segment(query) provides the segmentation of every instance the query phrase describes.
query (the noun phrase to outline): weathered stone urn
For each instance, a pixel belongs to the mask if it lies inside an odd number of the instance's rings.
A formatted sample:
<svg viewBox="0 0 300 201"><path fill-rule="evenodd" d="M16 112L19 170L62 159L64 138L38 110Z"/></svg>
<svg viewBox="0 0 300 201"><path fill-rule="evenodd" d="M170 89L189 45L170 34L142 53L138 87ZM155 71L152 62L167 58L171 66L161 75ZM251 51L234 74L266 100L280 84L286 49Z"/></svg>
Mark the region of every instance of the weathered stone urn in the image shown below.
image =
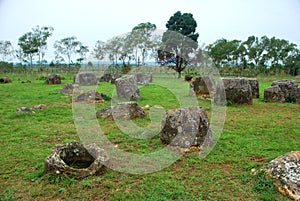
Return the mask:
<svg viewBox="0 0 300 201"><path fill-rule="evenodd" d="M96 144L92 144L85 146L78 142L71 142L64 145L56 145L53 149L49 156L45 159L44 168L44 173L47 174L51 173L52 174L62 174L71 175L77 177L85 177L99 173L103 169L104 165L109 159L105 151L97 146Z"/></svg>
<svg viewBox="0 0 300 201"><path fill-rule="evenodd" d="M163 143L166 144L183 148L188 148L192 146L201 146L205 141L208 142L207 138L211 138L212 134L208 118L203 108L195 107L189 108L181 108L167 111L167 112L162 121L162 129L160 134L160 138Z"/></svg>

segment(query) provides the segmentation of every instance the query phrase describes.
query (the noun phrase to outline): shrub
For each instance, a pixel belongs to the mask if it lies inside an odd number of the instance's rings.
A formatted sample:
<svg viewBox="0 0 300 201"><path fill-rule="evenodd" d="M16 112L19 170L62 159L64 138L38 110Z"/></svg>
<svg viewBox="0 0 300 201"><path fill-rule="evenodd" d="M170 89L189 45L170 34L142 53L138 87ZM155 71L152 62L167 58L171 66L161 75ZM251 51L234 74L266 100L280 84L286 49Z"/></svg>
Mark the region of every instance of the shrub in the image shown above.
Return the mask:
<svg viewBox="0 0 300 201"><path fill-rule="evenodd" d="M13 63L10 63L1 61L0 64L0 72L4 73L8 73L13 71Z"/></svg>

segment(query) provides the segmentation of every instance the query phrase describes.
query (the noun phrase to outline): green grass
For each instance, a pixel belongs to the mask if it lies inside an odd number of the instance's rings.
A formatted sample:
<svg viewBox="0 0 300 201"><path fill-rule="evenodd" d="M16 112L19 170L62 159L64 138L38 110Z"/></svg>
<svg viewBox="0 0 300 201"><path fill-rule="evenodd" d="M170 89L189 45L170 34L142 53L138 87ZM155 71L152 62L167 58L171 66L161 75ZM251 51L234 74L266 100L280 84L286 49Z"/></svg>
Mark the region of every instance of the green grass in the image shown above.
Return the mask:
<svg viewBox="0 0 300 201"><path fill-rule="evenodd" d="M287 200L274 190L269 181L260 175L256 176L250 175L250 169L261 167L269 161L287 152L300 149L300 106L295 104L267 103L263 101L263 90L269 86L278 77L260 77L260 98L254 101L253 106L234 105L227 108L226 120L222 135L213 151L201 161L197 153L188 153L170 166L162 170L150 174L136 175L118 172L107 168L102 175L89 177L82 180L64 176L43 175L44 160L55 144L61 144L79 139L74 123L72 109L71 98L58 93L65 83L72 81L72 75L66 75L61 85L46 86L41 76L23 75L12 75L13 83L0 85L0 92L1 96L0 109L0 200L166 200ZM194 104L194 99L188 97L188 83L172 78L154 79L154 83L140 88L142 99L138 101L139 105L163 106L165 110ZM138 154L154 152L163 148L158 136L148 139L135 139L122 132L113 121L98 120L106 136L121 149ZM17 107L31 107L38 104L46 104L48 107L31 115L18 115L15 111ZM100 83L97 88L99 92L112 96L115 87L109 83ZM150 125L149 110L146 110L147 116L133 121L138 125L144 127ZM210 101L197 100L196 103L206 109L209 116L211 115ZM103 103L96 103L96 109L100 109L111 105L110 100ZM21 84L21 80L31 79L32 83Z"/></svg>

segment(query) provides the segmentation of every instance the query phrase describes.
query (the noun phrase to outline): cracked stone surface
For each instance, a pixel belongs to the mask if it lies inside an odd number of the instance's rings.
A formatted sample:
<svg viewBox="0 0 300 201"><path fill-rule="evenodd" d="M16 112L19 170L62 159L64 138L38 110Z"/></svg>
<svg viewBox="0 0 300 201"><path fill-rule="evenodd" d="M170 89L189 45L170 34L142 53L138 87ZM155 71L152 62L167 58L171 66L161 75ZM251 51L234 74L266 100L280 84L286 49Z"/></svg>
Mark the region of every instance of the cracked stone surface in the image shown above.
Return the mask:
<svg viewBox="0 0 300 201"><path fill-rule="evenodd" d="M138 84L143 85L147 85L152 82L152 74L150 73L151 74L136 73L136 76L135 74Z"/></svg>
<svg viewBox="0 0 300 201"><path fill-rule="evenodd" d="M140 93L138 87L137 81L134 75L127 75L127 76L120 78L116 79L115 83L116 85L117 96L120 98L123 98L129 100L138 100L142 97L140 97Z"/></svg>
<svg viewBox="0 0 300 201"><path fill-rule="evenodd" d="M297 103L299 104L300 102L300 89L297 82L293 80L279 80L273 82L270 88L265 89L264 94L264 98L266 101L273 102L281 102L283 103L288 101L289 100L293 100Z"/></svg>
<svg viewBox="0 0 300 201"><path fill-rule="evenodd" d="M130 120L136 118L140 118L145 116L145 113L143 109L135 102L126 102L122 103L118 103L117 105L108 107L101 110L99 110L96 112L96 116L99 118L109 119L110 120L117 119L121 119Z"/></svg>
<svg viewBox="0 0 300 201"><path fill-rule="evenodd" d="M211 93L212 96L215 90L215 84L214 80L212 76L202 76L200 77L196 77L192 78L190 85L190 89L189 94L191 96L199 96L205 94L209 95Z"/></svg>
<svg viewBox="0 0 300 201"><path fill-rule="evenodd" d="M253 101L253 98L251 86L248 79L246 78L222 78L219 82L216 89L216 93L214 97L214 102L219 102L217 101L223 102L225 97L221 97L221 89L224 88L226 95L226 101L230 101L234 104L248 104L252 105Z"/></svg>
<svg viewBox="0 0 300 201"><path fill-rule="evenodd" d="M247 80L248 80L251 87L252 93L253 98L259 98L259 83L257 79L255 78L247 78Z"/></svg>
<svg viewBox="0 0 300 201"><path fill-rule="evenodd" d="M211 134L212 135L208 118L203 108L195 107L189 108L181 108L167 111L167 112L162 121L162 129L160 134L160 138L163 143L168 144L172 146L176 146L184 148L188 148L191 146L201 146L206 139L207 138L211 138Z"/></svg>
<svg viewBox="0 0 300 201"><path fill-rule="evenodd" d="M78 84L74 84L68 83L63 87L64 88L60 90L61 93L66 94L79 94L84 92L83 89L80 88Z"/></svg>
<svg viewBox="0 0 300 201"><path fill-rule="evenodd" d="M60 74L48 74L46 81L46 84L51 85L57 84L61 84L61 78Z"/></svg>
<svg viewBox="0 0 300 201"><path fill-rule="evenodd" d="M269 177L273 178L274 184L282 194L294 200L300 201L300 151L294 151L288 153L273 160L267 165L267 169L266 172Z"/></svg>
<svg viewBox="0 0 300 201"><path fill-rule="evenodd" d="M100 103L104 102L104 101L103 97L107 95L97 92L99 91L94 90L90 90L85 93L83 93L74 98L73 97L73 102L100 102Z"/></svg>
<svg viewBox="0 0 300 201"><path fill-rule="evenodd" d="M85 146L78 142L71 142L64 145L56 145L52 150L49 156L45 159L44 168L44 173L47 174L51 173L52 174L64 174L71 175L77 177L85 177L99 173L104 167L104 165L109 159L105 151L97 146L96 144L92 144Z"/></svg>
<svg viewBox="0 0 300 201"><path fill-rule="evenodd" d="M98 80L95 74L91 72L83 72L76 74L74 77L74 83L77 84L81 85L82 86L91 86L96 85L98 84Z"/></svg>

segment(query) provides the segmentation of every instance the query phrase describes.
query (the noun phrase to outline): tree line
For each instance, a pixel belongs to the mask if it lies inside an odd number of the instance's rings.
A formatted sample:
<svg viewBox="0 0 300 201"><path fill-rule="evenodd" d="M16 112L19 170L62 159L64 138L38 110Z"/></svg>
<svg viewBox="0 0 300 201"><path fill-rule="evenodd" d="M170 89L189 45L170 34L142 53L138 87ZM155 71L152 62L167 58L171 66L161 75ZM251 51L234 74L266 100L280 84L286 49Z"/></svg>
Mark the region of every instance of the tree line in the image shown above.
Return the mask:
<svg viewBox="0 0 300 201"><path fill-rule="evenodd" d="M259 38L255 36L249 36L246 41L234 40L220 39L213 43L206 46L206 50L208 54L212 59L216 67L233 66L238 67L242 69L253 68L261 68L265 72L269 68L278 73L283 70L292 75L297 75L300 68L300 50L297 45L288 41L289 40L274 38L276 37L268 38L267 36L263 36Z"/></svg>
<svg viewBox="0 0 300 201"><path fill-rule="evenodd" d="M84 45L83 43L78 40L76 36L71 36L55 41L54 45L55 53L54 51L55 58L51 61L50 66L59 65L66 65L70 67L75 64L81 64L86 58L89 51L93 57L98 60L109 60L115 65L120 62L124 65L129 65L133 60L138 65L144 65L147 57L154 57L155 53L160 41L159 36L153 36L152 34L156 29L156 25L149 22L145 23L141 23L134 27L130 33L121 36L117 36L105 42L100 40L96 41L94 48L90 51L89 47ZM52 36L54 29L53 27L44 27L36 26L30 31L21 36L18 40L18 49L14 49L10 41L0 41L0 52L2 63L17 58L19 65L26 64L31 67L35 66L39 67L48 63L45 59L48 38ZM77 58L74 63L73 58Z"/></svg>
<svg viewBox="0 0 300 201"><path fill-rule="evenodd" d="M50 66L61 65L65 65L70 68L74 65L80 65L87 58L87 54L90 53L92 57L100 61L110 61L112 65L118 65L120 62L124 68L128 67L134 62L136 66L144 65L147 59L154 58L157 63L167 66L177 72L180 78L181 72L191 65L205 66L212 62L217 67L221 69L230 66L241 71L248 69L259 69L261 73L266 73L270 68L277 73L284 71L292 75L298 75L300 68L300 50L297 45L284 39L279 39L274 37L270 38L266 36L259 38L255 36L249 36L246 41L236 40L228 40L223 38L218 40L212 44L202 47L198 46L198 39L199 35L196 31L197 23L191 13L182 13L178 10L166 23L167 32L166 30L162 36L154 34L156 29L156 25L149 22L137 24L129 33L119 36L114 37L106 42L100 40L96 41L95 45L91 50L76 38L76 36L71 36L55 41L54 45L55 53L54 51L55 58L51 61ZM13 57L18 59L20 66L25 62L31 67L36 63L39 69L48 63L45 59L48 38L52 36L54 28L50 26L41 27L37 26L30 31L21 36L18 40L18 49L14 49L10 41L0 41L0 54L2 62L6 62Z"/></svg>

